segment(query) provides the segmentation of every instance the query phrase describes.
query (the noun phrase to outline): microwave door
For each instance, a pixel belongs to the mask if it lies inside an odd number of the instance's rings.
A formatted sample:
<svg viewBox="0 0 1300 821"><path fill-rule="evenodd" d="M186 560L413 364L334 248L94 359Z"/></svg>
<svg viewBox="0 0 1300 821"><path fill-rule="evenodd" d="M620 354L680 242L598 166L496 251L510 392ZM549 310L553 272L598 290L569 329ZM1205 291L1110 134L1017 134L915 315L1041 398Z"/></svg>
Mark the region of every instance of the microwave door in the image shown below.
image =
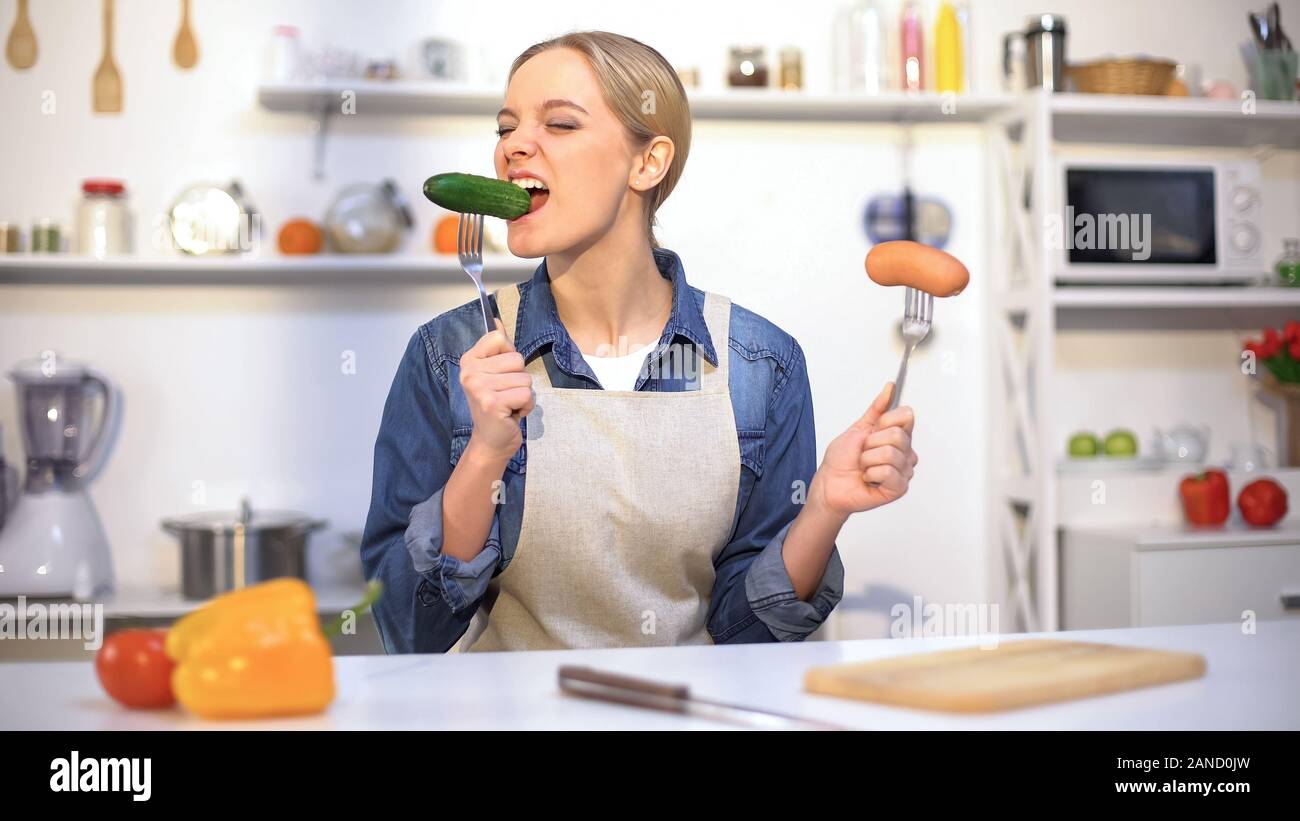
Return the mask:
<svg viewBox="0 0 1300 821"><path fill-rule="evenodd" d="M1071 168L1066 173L1066 228L1070 231L1065 248L1069 265L1171 266L1202 266L1211 270L1218 264L1214 175L1211 169L1148 170Z"/></svg>

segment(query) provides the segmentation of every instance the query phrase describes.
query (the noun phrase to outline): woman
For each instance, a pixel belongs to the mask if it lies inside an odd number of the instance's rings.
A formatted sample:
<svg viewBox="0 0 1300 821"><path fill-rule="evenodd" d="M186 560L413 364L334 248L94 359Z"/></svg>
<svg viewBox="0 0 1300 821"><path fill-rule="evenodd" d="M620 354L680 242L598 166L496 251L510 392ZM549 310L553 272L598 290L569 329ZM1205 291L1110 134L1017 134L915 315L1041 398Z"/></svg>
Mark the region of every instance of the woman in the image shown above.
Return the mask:
<svg viewBox="0 0 1300 821"><path fill-rule="evenodd" d="M372 500L361 550L366 575L386 584L375 616L387 651L500 650L802 640L822 623L842 595L844 573L834 541L847 516L891 502L905 494L918 459L911 447L912 411L904 406L887 412L890 383L852 426L831 442L817 467L811 397L803 351L793 338L751 311L688 285L681 260L654 240L655 213L682 175L691 137L685 91L661 54L634 39L587 31L533 45L515 60L498 123L495 174L531 191L531 212L508 223L508 247L516 256L545 259L529 281L494 292L497 329L484 335L477 299L436 317L413 334L388 397L376 446Z"/></svg>

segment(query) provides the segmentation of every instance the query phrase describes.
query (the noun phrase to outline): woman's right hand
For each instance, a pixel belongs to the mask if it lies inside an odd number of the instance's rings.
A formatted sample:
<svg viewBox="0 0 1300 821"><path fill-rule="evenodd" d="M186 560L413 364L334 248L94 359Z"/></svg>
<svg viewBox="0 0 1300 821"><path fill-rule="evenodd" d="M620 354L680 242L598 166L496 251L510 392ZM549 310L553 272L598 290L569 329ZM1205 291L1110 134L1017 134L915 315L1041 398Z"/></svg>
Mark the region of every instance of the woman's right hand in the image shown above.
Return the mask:
<svg viewBox="0 0 1300 821"><path fill-rule="evenodd" d="M485 334L461 357L459 381L467 398L473 422L473 430L467 448L473 448L485 456L506 463L517 452L522 443L522 433L517 420L529 413L534 406L532 375L526 372L524 360L507 337L500 319L495 317L496 330Z"/></svg>

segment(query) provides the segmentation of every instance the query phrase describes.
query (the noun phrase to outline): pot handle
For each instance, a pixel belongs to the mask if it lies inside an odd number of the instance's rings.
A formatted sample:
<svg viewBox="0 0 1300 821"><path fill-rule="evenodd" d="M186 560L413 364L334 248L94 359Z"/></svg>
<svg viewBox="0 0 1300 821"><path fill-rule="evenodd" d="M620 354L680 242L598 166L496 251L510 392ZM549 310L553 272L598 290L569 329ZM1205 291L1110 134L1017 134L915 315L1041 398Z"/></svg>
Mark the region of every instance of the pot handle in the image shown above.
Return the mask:
<svg viewBox="0 0 1300 821"><path fill-rule="evenodd" d="M102 394L103 404L98 432L84 459L75 469L82 482L88 484L96 479L105 466L108 455L118 435L118 420L121 410L121 394L115 383L100 371L92 368L85 368L86 381L96 385Z"/></svg>
<svg viewBox="0 0 1300 821"><path fill-rule="evenodd" d="M306 535L316 530L324 528L328 526L328 521L321 519L311 519L303 522L296 528L298 535Z"/></svg>

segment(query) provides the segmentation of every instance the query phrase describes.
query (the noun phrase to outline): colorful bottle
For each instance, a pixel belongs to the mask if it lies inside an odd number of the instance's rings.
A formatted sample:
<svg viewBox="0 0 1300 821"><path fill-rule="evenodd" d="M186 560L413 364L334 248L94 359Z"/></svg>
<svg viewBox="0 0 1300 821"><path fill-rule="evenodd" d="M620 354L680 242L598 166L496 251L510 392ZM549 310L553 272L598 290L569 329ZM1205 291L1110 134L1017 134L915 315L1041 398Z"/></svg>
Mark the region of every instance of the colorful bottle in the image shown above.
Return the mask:
<svg viewBox="0 0 1300 821"><path fill-rule="evenodd" d="M954 6L945 0L939 7L935 29L934 59L935 63L935 90L939 92L949 92L958 93L964 90L964 67L961 29Z"/></svg>
<svg viewBox="0 0 1300 821"><path fill-rule="evenodd" d="M920 15L914 0L907 0L902 10L900 19L901 67L900 84L903 91L914 93L924 90L923 37Z"/></svg>

